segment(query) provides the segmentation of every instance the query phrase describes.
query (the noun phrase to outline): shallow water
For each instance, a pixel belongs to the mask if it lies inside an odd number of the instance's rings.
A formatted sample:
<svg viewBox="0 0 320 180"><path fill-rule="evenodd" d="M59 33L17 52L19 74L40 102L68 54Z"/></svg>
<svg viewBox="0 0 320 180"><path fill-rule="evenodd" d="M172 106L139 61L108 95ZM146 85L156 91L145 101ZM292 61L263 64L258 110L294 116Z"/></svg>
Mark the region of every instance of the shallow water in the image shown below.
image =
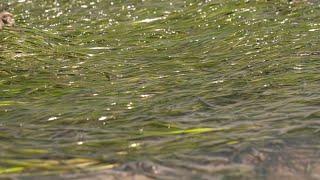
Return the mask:
<svg viewBox="0 0 320 180"><path fill-rule="evenodd" d="M320 5L316 2L289 3L285 1L254 1L212 0L200 1L188 0L156 1L146 0L122 1L80 0L74 1L16 0L5 3L10 11L16 15L17 25L13 28L5 28L0 35L0 178L40 179L97 179L102 178L173 179L316 179L320 177L319 131L320 127L320 50Z"/></svg>

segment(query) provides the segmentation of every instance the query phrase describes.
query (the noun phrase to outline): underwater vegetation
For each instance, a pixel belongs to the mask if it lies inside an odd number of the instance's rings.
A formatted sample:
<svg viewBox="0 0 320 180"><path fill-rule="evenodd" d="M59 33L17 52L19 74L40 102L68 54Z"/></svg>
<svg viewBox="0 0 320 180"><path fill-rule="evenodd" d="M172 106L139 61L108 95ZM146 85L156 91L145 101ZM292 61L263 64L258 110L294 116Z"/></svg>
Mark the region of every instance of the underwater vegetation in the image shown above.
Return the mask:
<svg viewBox="0 0 320 180"><path fill-rule="evenodd" d="M0 33L0 178L7 179L117 179L294 179L316 179L320 177L320 130L320 50L320 3L316 1L258 0L187 0L153 1L149 0L113 1L90 0L66 1L32 0L4 1L6 8L0 8L14 14L15 27L4 26Z"/></svg>

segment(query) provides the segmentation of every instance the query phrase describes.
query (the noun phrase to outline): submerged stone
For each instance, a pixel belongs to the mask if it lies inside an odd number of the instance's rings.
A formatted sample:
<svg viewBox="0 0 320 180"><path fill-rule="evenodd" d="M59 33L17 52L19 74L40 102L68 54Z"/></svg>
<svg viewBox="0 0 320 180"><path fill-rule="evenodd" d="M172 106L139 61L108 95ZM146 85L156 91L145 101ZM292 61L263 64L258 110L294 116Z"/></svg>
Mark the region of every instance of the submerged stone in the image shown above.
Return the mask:
<svg viewBox="0 0 320 180"><path fill-rule="evenodd" d="M4 11L0 13L0 30L5 26L14 26L15 22L14 17L13 19L13 14L12 14L8 12Z"/></svg>

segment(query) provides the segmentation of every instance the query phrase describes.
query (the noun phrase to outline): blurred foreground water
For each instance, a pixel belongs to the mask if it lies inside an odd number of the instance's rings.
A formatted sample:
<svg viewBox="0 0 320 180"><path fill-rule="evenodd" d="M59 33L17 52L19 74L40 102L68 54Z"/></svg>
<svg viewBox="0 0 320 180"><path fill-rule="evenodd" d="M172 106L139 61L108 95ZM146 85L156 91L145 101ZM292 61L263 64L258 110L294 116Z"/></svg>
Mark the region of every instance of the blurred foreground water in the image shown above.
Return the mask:
<svg viewBox="0 0 320 180"><path fill-rule="evenodd" d="M89 0L66 1L50 0L14 0L3 2L3 6L16 15L16 28L6 28L0 32L0 178L19 179L195 179L320 179L320 173L320 33L320 1L291 3L279 0L205 0L201 1L189 0L154 1L150 0L115 1Z"/></svg>

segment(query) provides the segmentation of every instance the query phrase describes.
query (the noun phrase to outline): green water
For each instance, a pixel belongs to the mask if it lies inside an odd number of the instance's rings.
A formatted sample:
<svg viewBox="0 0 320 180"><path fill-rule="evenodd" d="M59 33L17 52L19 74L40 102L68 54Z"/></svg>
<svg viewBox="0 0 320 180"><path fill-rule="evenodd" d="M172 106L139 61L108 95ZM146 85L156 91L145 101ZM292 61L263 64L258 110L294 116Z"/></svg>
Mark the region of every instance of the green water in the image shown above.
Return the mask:
<svg viewBox="0 0 320 180"><path fill-rule="evenodd" d="M164 179L279 179L283 178L316 179L320 177L320 73L320 5L316 1L291 4L286 1L246 0L166 1L138 0L126 1L76 0L14 0L3 2L15 16L16 24L15 28L6 28L0 32L0 178L11 179L87 179L111 178Z"/></svg>

